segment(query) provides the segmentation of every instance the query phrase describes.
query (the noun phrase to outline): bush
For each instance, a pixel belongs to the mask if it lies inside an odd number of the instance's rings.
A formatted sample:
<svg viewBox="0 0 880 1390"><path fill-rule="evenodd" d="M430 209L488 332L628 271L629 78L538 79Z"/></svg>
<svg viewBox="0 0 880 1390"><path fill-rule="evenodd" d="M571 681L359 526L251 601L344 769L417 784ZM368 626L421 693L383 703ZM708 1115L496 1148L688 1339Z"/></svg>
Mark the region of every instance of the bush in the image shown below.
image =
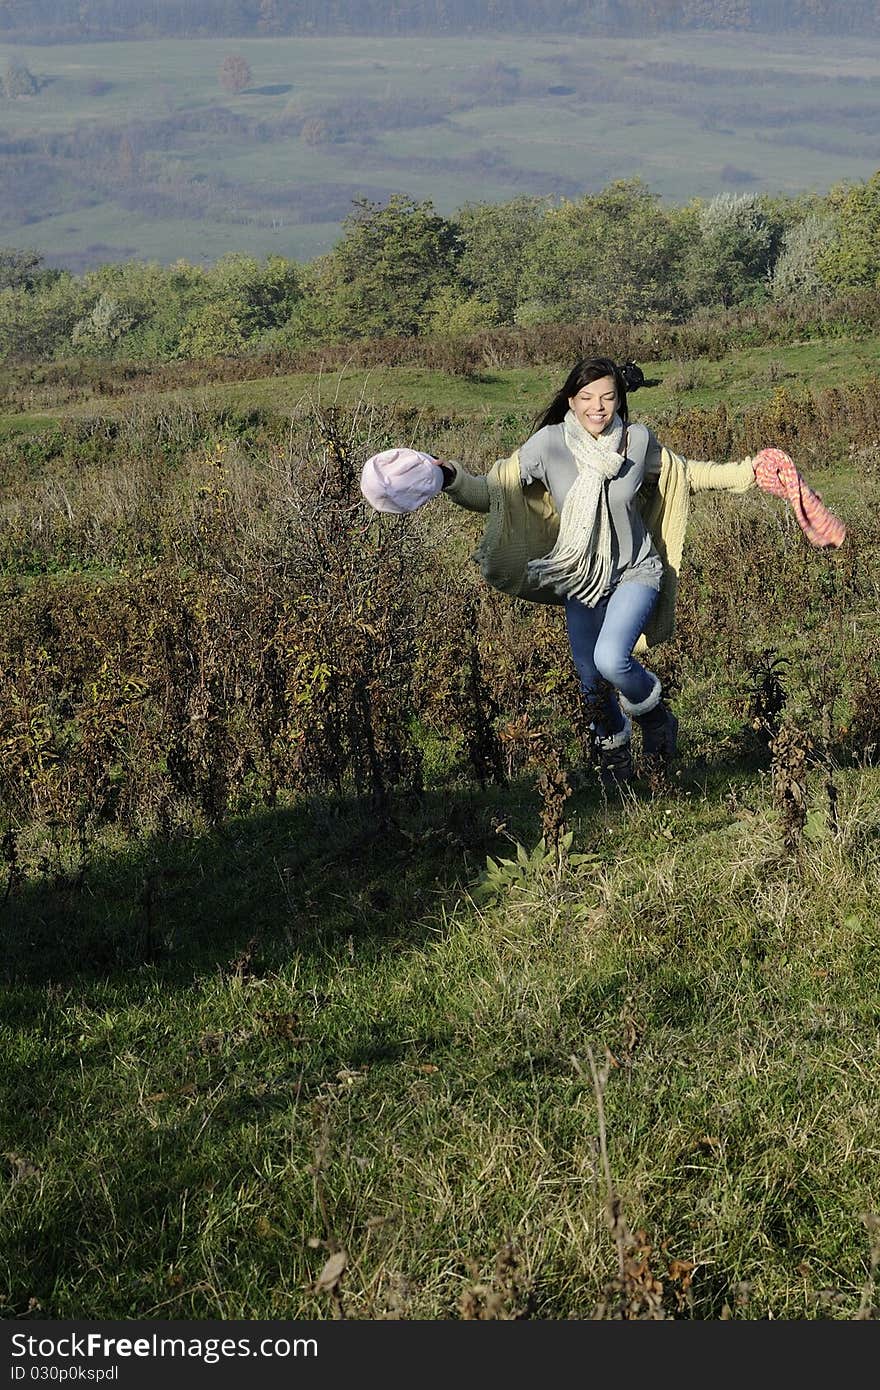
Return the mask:
<svg viewBox="0 0 880 1390"><path fill-rule="evenodd" d="M10 60L6 67L3 76L3 94L10 99L35 95L39 89L39 85L35 77L25 65Z"/></svg>

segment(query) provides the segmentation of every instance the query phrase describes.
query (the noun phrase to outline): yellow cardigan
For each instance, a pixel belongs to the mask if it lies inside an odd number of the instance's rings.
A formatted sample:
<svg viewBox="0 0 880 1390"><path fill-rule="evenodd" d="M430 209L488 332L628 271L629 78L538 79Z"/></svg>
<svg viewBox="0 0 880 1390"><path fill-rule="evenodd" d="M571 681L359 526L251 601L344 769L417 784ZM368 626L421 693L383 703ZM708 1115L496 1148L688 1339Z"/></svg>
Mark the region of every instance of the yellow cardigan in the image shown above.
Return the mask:
<svg viewBox="0 0 880 1390"><path fill-rule="evenodd" d="M482 538L473 556L487 582L507 594L530 601L561 604L565 600L552 589L531 585L527 569L528 561L548 554L558 536L559 516L551 496L539 480L522 486L517 451L509 457L497 461L486 476L470 474L455 463L455 479L444 489L444 495L463 508L488 514ZM723 490L741 494L756 485L751 458L724 464L687 460L663 446L657 487L643 487L639 498L645 523L664 566L659 600L634 650L641 651L670 637L673 633L679 574L688 519L690 493L707 490Z"/></svg>

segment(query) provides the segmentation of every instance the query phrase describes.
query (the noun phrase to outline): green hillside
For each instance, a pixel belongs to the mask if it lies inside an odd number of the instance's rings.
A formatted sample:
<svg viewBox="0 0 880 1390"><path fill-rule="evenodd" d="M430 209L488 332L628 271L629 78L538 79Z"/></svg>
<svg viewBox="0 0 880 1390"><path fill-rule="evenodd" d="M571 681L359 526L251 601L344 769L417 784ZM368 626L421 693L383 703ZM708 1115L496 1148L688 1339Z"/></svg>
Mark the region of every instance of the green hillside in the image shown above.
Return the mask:
<svg viewBox="0 0 880 1390"><path fill-rule="evenodd" d="M233 250L310 260L333 245L354 196L384 201L395 191L430 200L446 215L469 201L498 202L523 194L575 197L622 177L640 177L665 198L681 201L724 191L821 192L842 179L863 180L875 171L880 43L869 37L839 39L829 45L809 36L690 32L622 39L555 34L539 37L285 37L0 46L0 73L11 63L25 66L37 83L35 94L0 98L0 175L4 184L0 236L7 244L31 246L77 271L108 261L141 259L206 261ZM250 82L234 95L218 80L222 62L236 52L250 65Z"/></svg>

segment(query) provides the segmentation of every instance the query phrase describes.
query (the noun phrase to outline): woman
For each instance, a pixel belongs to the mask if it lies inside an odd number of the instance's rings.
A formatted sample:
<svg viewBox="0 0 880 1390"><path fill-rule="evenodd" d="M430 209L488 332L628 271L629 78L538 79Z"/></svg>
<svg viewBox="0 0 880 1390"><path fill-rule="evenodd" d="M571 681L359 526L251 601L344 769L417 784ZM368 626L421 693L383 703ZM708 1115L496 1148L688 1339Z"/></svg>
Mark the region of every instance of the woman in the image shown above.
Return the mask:
<svg viewBox="0 0 880 1390"><path fill-rule="evenodd" d="M443 493L465 508L490 514L477 558L488 582L521 598L563 604L572 654L591 720L591 730L604 783L625 782L632 776L631 742L633 720L641 727L643 756L648 764L665 766L675 753L678 721L664 700L660 679L635 659L634 652L671 635L678 577L691 492L712 488L742 492L756 485L751 458L725 465L684 460L660 445L646 425L628 423L627 393L644 379L633 363L622 368L599 356L578 362L536 423L538 428L509 460L500 460L486 477L473 476L454 461L434 460L443 472Z"/></svg>

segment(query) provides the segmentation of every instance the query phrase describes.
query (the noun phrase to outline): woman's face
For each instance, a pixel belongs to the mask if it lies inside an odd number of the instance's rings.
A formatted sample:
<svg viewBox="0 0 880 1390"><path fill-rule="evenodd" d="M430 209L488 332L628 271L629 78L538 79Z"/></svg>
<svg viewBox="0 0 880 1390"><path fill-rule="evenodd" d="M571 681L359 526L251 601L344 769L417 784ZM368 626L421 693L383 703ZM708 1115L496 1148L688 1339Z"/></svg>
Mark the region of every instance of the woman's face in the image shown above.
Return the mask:
<svg viewBox="0 0 880 1390"><path fill-rule="evenodd" d="M582 426L593 436L598 436L611 422L618 405L618 396L614 378L610 376L605 376L582 387L574 396L569 398L569 406Z"/></svg>

